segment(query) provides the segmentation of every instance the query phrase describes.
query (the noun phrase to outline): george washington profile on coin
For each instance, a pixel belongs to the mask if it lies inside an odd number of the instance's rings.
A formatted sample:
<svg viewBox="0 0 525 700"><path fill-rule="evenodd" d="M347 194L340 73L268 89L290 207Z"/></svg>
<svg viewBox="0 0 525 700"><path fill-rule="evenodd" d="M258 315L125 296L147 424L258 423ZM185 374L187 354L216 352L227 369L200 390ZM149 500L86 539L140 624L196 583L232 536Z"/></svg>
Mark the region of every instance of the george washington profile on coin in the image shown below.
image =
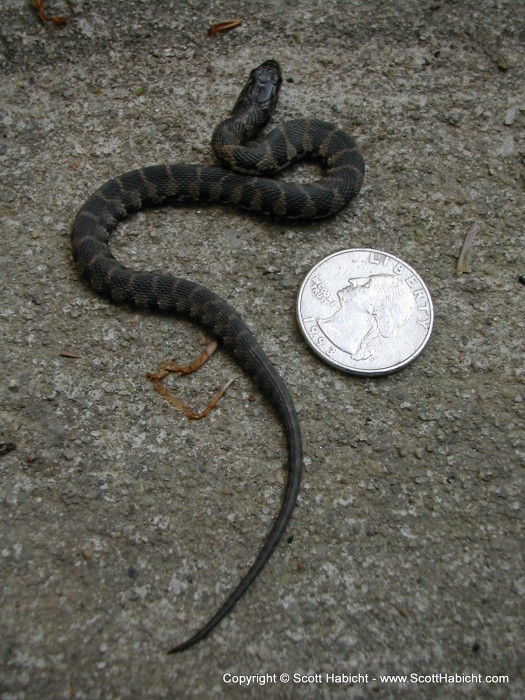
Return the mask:
<svg viewBox="0 0 525 700"><path fill-rule="evenodd" d="M416 304L414 296L407 283L396 275L386 274L377 274L365 277L349 278L349 285L336 292L340 307L331 317L317 320L320 329L331 343L357 361L367 360L374 355L374 339L379 338L393 338L400 328L412 317L416 310Z"/></svg>

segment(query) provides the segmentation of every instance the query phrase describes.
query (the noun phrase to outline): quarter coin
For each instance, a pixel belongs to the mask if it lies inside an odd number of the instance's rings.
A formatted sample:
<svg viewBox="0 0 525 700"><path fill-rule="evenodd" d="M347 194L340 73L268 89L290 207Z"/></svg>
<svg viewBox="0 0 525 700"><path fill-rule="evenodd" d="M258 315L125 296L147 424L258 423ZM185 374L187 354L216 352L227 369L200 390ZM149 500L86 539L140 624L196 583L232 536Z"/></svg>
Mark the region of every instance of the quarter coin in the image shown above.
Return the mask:
<svg viewBox="0 0 525 700"><path fill-rule="evenodd" d="M373 249L348 249L333 254L320 261L306 276L298 295L297 314L300 328L309 346L326 362L348 372L364 375L378 375L391 373L404 367L411 362L422 352L431 335L433 323L433 305L428 289L418 273L406 263L393 255Z"/></svg>

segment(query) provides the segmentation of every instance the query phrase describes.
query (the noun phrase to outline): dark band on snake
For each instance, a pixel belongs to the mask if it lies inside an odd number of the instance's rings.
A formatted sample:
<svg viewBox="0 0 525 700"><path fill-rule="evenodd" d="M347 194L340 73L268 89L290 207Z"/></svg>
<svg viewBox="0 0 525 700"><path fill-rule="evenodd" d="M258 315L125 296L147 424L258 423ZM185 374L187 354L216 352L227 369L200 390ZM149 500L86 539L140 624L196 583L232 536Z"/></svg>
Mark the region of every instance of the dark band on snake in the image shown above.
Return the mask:
<svg viewBox="0 0 525 700"><path fill-rule="evenodd" d="M288 478L280 511L255 560L237 586L212 618L188 639L171 649L171 653L187 649L208 635L235 605L264 567L287 527L299 492L302 472L302 442L299 422L289 390L276 369L238 313L218 295L199 284L167 274L129 269L115 259L109 247L110 234L121 220L145 208L166 203L191 202L228 204L255 212L287 219L318 219L332 215L346 205L360 190L364 176L364 163L354 138L332 124L310 118L289 121L274 129L262 143L244 147L268 122L276 106L282 79L277 61L270 60L253 70L229 117L214 130L212 146L223 167L179 164L149 166L126 173L107 182L88 198L77 214L72 229L73 256L82 276L96 292L116 302L188 317L204 327L220 340L244 369L257 383L275 409L284 427L288 449ZM274 180L269 177L292 163L305 158L316 158L324 169L324 176L317 182L302 184Z"/></svg>

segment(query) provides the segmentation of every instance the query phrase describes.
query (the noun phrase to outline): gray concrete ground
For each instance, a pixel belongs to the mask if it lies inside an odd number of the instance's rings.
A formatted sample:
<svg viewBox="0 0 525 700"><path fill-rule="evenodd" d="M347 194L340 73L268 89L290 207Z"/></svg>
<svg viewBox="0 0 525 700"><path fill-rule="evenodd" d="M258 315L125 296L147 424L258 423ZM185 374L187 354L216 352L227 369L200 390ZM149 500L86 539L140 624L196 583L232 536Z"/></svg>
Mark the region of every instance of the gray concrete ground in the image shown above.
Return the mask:
<svg viewBox="0 0 525 700"><path fill-rule="evenodd" d="M525 391L523 384L524 272L525 3L482 0L201 2L197 1L46 2L47 13L70 15L66 26L42 25L28 1L4 0L2 7L2 376L1 437L17 447L1 458L1 696L3 700L34 698L420 698L524 698L523 437ZM164 653L212 615L253 559L277 510L284 483L285 447L280 424L253 384L223 350L199 373L176 384L178 393L198 407L230 376L236 382L208 421L191 423L160 399L144 376L172 354L188 361L197 351L201 331L188 322L111 306L83 286L72 263L68 235L74 213L89 193L106 179L135 166L169 161L210 163L209 138L213 127L229 110L250 69L271 56L281 61L286 77L276 121L309 114L346 126L359 140L368 166L365 187L353 205L331 221L294 227L218 207L181 207L140 214L120 229L114 244L118 255L136 267L167 268L201 282L223 295L243 314L287 381L300 411L306 452L304 485L291 526L266 571L210 639L177 658ZM384 378L349 377L325 365L307 349L295 324L294 305L301 280L315 262L338 249L363 246L384 249L413 265L429 285L436 307L435 333L424 355L403 372ZM462 240L473 223L480 227L468 274L455 275ZM243 26L215 38L205 34L212 22L241 17ZM271 674L246 688L234 683L236 675ZM408 674L407 681L390 682L379 674ZM369 674L366 679L327 676ZM490 684L485 676L509 677Z"/></svg>

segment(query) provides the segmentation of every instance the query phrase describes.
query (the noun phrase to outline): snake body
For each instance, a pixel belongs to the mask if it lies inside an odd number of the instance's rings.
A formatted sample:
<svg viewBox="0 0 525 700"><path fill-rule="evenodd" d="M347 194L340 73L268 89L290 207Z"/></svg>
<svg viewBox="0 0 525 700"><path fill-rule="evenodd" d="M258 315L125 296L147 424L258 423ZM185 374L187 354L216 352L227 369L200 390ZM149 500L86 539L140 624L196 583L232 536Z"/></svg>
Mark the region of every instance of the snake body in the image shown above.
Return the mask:
<svg viewBox="0 0 525 700"><path fill-rule="evenodd" d="M314 219L329 216L345 206L359 191L364 177L364 163L355 141L345 132L328 123L315 119L299 119L288 122L273 130L264 142L254 146L242 145L267 124L275 108L282 80L279 64L271 59L253 70L235 105L231 116L216 127L212 140L214 151L222 164L239 172L208 165L155 165L128 172L107 182L88 198L76 215L72 230L73 256L82 276L96 292L116 302L189 317L213 333L258 384L276 410L284 427L288 449L288 479L280 511L255 560L237 586L212 618L190 638L171 649L171 653L187 649L208 635L232 608L262 570L286 529L298 495L302 472L302 442L299 422L290 393L277 371L239 314L217 294L196 283L167 274L128 269L115 259L109 247L110 234L119 221L149 206L187 201L230 204L259 213L294 219ZM317 182L305 184L285 183L268 177L293 162L306 157L318 158L325 170L324 177Z"/></svg>

